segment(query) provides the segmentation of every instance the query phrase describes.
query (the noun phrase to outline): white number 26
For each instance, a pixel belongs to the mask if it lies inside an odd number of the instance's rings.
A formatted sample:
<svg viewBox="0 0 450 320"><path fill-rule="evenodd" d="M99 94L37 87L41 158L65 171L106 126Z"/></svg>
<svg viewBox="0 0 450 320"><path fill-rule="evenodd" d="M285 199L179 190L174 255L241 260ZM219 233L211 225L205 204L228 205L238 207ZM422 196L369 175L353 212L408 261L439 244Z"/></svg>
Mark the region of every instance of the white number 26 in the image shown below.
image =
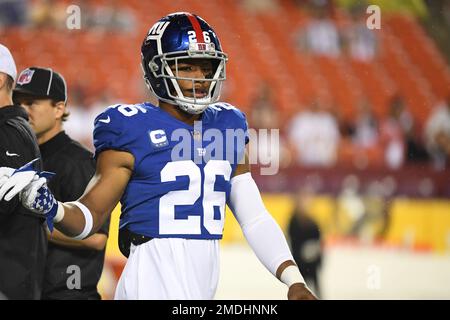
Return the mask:
<svg viewBox="0 0 450 320"><path fill-rule="evenodd" d="M193 215L189 216L185 219L175 219L175 206L180 205L192 205L198 200L201 195L201 169L191 160L168 162L161 172L161 182L175 181L178 176L189 176L189 186L187 190L180 190L170 191L160 199L159 214L159 230L160 234L201 234L201 212L193 212ZM224 221L226 197L225 192L214 190L214 185L216 180L216 176L223 176L226 181L230 180L231 173L232 169L228 161L220 160L210 160L204 167L203 202L202 204L203 212L203 224L207 231L211 234L217 235L222 233ZM220 219L214 219L214 206L220 207Z"/></svg>
<svg viewBox="0 0 450 320"><path fill-rule="evenodd" d="M188 31L189 38L189 42L191 43L195 43L197 42L196 33L195 31ZM211 42L209 34L207 31L203 31L203 36L205 43L209 43Z"/></svg>

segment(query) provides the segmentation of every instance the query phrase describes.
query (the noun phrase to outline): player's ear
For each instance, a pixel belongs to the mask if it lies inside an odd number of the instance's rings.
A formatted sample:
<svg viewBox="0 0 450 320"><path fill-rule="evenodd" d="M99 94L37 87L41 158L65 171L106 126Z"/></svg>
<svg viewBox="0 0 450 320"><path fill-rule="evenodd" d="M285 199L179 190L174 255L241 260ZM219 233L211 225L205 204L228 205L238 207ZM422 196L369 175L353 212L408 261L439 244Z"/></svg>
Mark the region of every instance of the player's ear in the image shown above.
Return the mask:
<svg viewBox="0 0 450 320"><path fill-rule="evenodd" d="M2 90L2 89L7 87L7 75L1 72L0 73L0 90Z"/></svg>
<svg viewBox="0 0 450 320"><path fill-rule="evenodd" d="M57 120L61 120L65 114L66 108L65 102L61 101L59 102L54 103L54 106L55 116Z"/></svg>

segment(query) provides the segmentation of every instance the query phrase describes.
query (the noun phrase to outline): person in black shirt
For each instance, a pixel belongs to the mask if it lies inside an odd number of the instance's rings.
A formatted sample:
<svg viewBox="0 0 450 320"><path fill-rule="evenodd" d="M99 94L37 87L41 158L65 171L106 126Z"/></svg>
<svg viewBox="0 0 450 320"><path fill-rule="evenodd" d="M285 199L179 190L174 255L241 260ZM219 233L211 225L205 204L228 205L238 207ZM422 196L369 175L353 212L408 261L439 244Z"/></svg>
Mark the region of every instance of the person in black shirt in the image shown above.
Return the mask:
<svg viewBox="0 0 450 320"><path fill-rule="evenodd" d="M288 232L292 251L295 262L299 267L307 285L310 286L314 293L320 297L320 290L318 272L321 265L322 256L321 243L321 237L319 228L317 224L311 217L311 203L313 192L312 187L303 187L299 189L295 198L295 205L288 227Z"/></svg>
<svg viewBox="0 0 450 320"><path fill-rule="evenodd" d="M72 201L77 199L82 195L95 171L95 164L92 154L77 142L71 139L63 130L63 123L67 118L66 103L67 99L65 82L62 76L51 69L31 67L21 72L18 83L13 95L13 99L22 105L27 111L30 119L30 123L36 134L42 156L44 169L56 173L49 183L49 187L57 199L63 201ZM109 220L99 232L84 240L76 240L67 237L55 229L49 237L49 246L44 278L43 299L101 299L97 291L97 285L103 269L105 249L109 228Z"/></svg>
<svg viewBox="0 0 450 320"><path fill-rule="evenodd" d="M45 232L44 219L26 209L21 205L17 196L10 201L0 201L0 296L4 299L40 299L47 246L47 241ZM35 135L27 122L28 118L24 109L17 105L13 105L12 98L12 92L17 73L15 63L9 50L4 46L0 44L0 166L6 166L12 168L18 168L32 160L40 157L39 151ZM0 174L0 181L13 173L2 170ZM36 164L40 167L40 159Z"/></svg>

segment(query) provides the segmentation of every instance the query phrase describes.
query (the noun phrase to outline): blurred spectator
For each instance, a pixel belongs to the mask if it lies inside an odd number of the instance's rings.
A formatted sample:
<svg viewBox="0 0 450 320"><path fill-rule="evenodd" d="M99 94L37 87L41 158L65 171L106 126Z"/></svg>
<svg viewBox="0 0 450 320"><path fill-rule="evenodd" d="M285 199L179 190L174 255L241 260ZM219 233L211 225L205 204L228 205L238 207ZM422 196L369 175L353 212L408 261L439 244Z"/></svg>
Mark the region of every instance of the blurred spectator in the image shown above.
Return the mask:
<svg viewBox="0 0 450 320"><path fill-rule="evenodd" d="M134 31L136 26L136 19L133 13L123 6L120 1L116 0L109 1L104 5L95 7L92 13L91 27L98 31L130 32Z"/></svg>
<svg viewBox="0 0 450 320"><path fill-rule="evenodd" d="M5 27L17 26L21 26L25 25L27 21L28 7L28 0L0 0L0 28Z"/></svg>
<svg viewBox="0 0 450 320"><path fill-rule="evenodd" d="M65 132L86 147L89 148L88 142L92 140L91 136L92 132L87 132L86 125L86 119L87 107L84 88L79 84L77 83L70 88L70 90L72 93L68 101L68 105L67 109L70 115L70 116L65 124Z"/></svg>
<svg viewBox="0 0 450 320"><path fill-rule="evenodd" d="M273 95L272 90L269 84L263 81L259 86L258 90L256 94L250 104L250 110L252 110L251 119L252 119L252 123L255 128L262 128L267 127L267 125L272 120L264 118L262 114L256 110L264 110L268 109L271 110L275 108L275 103ZM257 125L261 123L261 127Z"/></svg>
<svg viewBox="0 0 450 320"><path fill-rule="evenodd" d="M92 150L94 150L93 140L94 122L95 118L107 108L111 106L120 102L114 94L112 90L108 89L104 89L99 95L98 99L85 110L85 114L84 119L85 123L84 128L89 135L86 135L85 140L86 146Z"/></svg>
<svg viewBox="0 0 450 320"><path fill-rule="evenodd" d="M345 165L353 164L357 169L364 169L370 166L378 166L383 164L383 151L380 145L379 128L378 121L374 114L370 104L368 100L362 98L357 105L356 113L351 120L342 121L340 130L342 134L342 138L339 147L339 162Z"/></svg>
<svg viewBox="0 0 450 320"><path fill-rule="evenodd" d="M315 221L311 217L311 202L313 194L312 188L302 187L298 191L294 200L295 206L290 219L288 227L288 235L294 259L300 270L308 286L317 296L320 296L320 289L318 276L318 272L321 265L322 258L321 235L319 228Z"/></svg>
<svg viewBox="0 0 450 320"><path fill-rule="evenodd" d="M336 234L342 236L350 236L355 237L365 243L372 243L373 241L382 239L387 229L388 217L388 210L387 201L393 194L395 190L395 182L391 177L387 177L379 181L375 180L368 184L364 194L361 190L359 178L354 175L349 175L344 178L341 191L336 200L335 224Z"/></svg>
<svg viewBox="0 0 450 320"><path fill-rule="evenodd" d="M378 134L378 123L372 110L370 104L367 100L361 101L358 106L358 113L355 118L354 126L352 131L353 141L358 147L366 148L370 148L376 145L378 142L379 135Z"/></svg>
<svg viewBox="0 0 450 320"><path fill-rule="evenodd" d="M399 117L398 119L401 128L403 132L405 143L406 143L405 148L405 161L409 163L416 162L424 162L428 160L428 155L425 149L421 138L418 132L422 132L420 128L417 128L416 124L412 115L409 111L406 104L404 99L400 97L395 97L391 106L398 111L393 111L398 113Z"/></svg>
<svg viewBox="0 0 450 320"><path fill-rule="evenodd" d="M439 47L446 57L448 62L450 59L450 1L446 0L425 0L425 4L427 5L429 16L427 19L423 19L422 22L427 29L428 33L434 38L435 42Z"/></svg>
<svg viewBox="0 0 450 320"><path fill-rule="evenodd" d="M421 162L423 163L429 161L429 156L424 145L421 135L418 133L423 130L417 130L414 121L410 130L405 132L406 136L406 161L409 163L417 163Z"/></svg>
<svg viewBox="0 0 450 320"><path fill-rule="evenodd" d="M31 7L30 15L31 23L34 28L56 28L60 29L65 28L66 14L66 7L63 3L52 0L39 0L35 1Z"/></svg>
<svg viewBox="0 0 450 320"><path fill-rule="evenodd" d="M406 149L406 132L408 132L412 129L413 123L411 114L405 109L405 105L403 100L399 95L392 98L390 105L390 112L388 117L382 121L380 128L381 141L384 149L384 158L387 166L392 169L396 169L403 165L405 161Z"/></svg>
<svg viewBox="0 0 450 320"><path fill-rule="evenodd" d="M94 100L86 95L86 90L81 84L75 84L71 89L72 94L68 102L68 109L70 113L70 116L68 120L65 124L65 131L75 139L79 141L80 143L91 151L94 151L93 140L94 121L97 115L104 111L107 107L120 102L112 92L112 90L106 89L96 95L95 100Z"/></svg>
<svg viewBox="0 0 450 320"><path fill-rule="evenodd" d="M93 14L95 10L94 1L90 0L77 0L77 1L76 5L80 7L80 11L81 15L80 19L82 29L88 29L92 28L95 23Z"/></svg>
<svg viewBox="0 0 450 320"><path fill-rule="evenodd" d="M263 144L259 140L258 147L258 154L274 156L279 158L280 167L284 168L290 165L292 161L292 156L290 152L290 148L288 146L289 142L286 136L286 132L280 126L279 112L278 111L275 104L271 87L266 83L262 83L260 86L256 96L250 105L251 114L250 121L250 127L257 130L262 129L266 129L268 130L275 129L279 130L279 148L276 150L278 154L271 154L271 146ZM261 163L265 159L258 158L258 163ZM269 144L272 141L268 139Z"/></svg>
<svg viewBox="0 0 450 320"><path fill-rule="evenodd" d="M425 130L426 147L432 159L434 167L439 170L443 170L448 166L450 157L450 94L446 101L443 101L434 107L434 109L426 123Z"/></svg>
<svg viewBox="0 0 450 320"><path fill-rule="evenodd" d="M340 138L340 134L336 118L328 111L323 102L318 99L310 104L308 110L299 112L291 122L289 135L291 143L294 147L297 154L297 158L299 163L306 166L319 166L328 167L334 165L337 159L337 154Z"/></svg>
<svg viewBox="0 0 450 320"><path fill-rule="evenodd" d="M300 48L310 52L315 55L331 57L337 57L340 53L340 36L334 22L330 17L326 5L322 6L315 6L311 8L312 15L311 19L298 33L297 40Z"/></svg>
<svg viewBox="0 0 450 320"><path fill-rule="evenodd" d="M396 184L392 177L387 177L380 181L374 181L369 184L363 196L363 200L365 209L365 213L358 229L358 232L360 239L367 243L371 243L375 240L381 240L385 237L387 230L389 218L388 213L389 212L390 200L395 191Z"/></svg>
<svg viewBox="0 0 450 320"><path fill-rule="evenodd" d="M248 12L254 13L258 13L273 12L273 11L278 9L278 4L276 0L244 0L242 4L247 11Z"/></svg>
<svg viewBox="0 0 450 320"><path fill-rule="evenodd" d="M347 49L349 54L353 59L365 62L370 62L376 57L378 49L378 38L375 30L368 29L366 23L367 16L365 14L365 10L368 6L363 2L353 6L350 13L352 20L350 24L345 31L345 42L348 47Z"/></svg>
<svg viewBox="0 0 450 320"><path fill-rule="evenodd" d="M358 177L354 175L350 175L345 177L342 183L340 192L336 199L335 222L335 233L339 236L357 236L359 225L360 225L365 213L365 208L364 203L359 191L360 187L360 182Z"/></svg>

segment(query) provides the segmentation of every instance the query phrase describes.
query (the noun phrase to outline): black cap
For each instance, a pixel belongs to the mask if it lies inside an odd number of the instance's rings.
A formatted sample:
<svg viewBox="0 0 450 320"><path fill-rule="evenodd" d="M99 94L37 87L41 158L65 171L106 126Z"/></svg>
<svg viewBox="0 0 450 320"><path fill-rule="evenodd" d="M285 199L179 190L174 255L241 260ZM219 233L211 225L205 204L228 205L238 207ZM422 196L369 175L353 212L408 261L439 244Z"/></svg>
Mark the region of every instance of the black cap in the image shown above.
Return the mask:
<svg viewBox="0 0 450 320"><path fill-rule="evenodd" d="M13 100L16 100L17 96L22 94L27 95L31 95L37 97L48 98L52 99L56 102L67 101L67 87L64 78L58 73L49 68L30 67L22 71L17 78L16 86L13 92Z"/></svg>

